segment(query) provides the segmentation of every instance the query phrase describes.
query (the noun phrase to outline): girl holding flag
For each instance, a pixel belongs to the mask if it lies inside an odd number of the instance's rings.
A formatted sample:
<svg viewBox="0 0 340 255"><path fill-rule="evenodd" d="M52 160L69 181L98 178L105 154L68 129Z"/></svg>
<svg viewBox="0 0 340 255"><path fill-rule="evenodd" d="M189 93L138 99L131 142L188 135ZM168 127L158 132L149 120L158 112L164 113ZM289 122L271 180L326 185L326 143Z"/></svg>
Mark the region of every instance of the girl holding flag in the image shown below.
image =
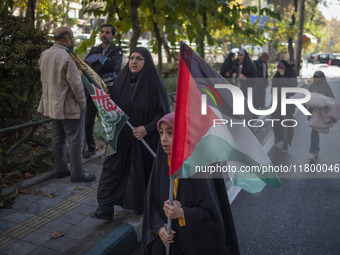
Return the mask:
<svg viewBox="0 0 340 255"><path fill-rule="evenodd" d="M191 178L185 179L176 179L174 187L174 202L172 206L169 203L169 166L172 143L173 124L174 120L174 113L169 113L157 122L157 127L161 140L161 146L158 150L150 178L145 200L143 224L143 246L146 254L165 254L166 246L170 245L171 254L239 254L239 249L231 211L224 181L223 179L195 179ZM167 233L167 218L172 219L172 229L170 234Z"/></svg>

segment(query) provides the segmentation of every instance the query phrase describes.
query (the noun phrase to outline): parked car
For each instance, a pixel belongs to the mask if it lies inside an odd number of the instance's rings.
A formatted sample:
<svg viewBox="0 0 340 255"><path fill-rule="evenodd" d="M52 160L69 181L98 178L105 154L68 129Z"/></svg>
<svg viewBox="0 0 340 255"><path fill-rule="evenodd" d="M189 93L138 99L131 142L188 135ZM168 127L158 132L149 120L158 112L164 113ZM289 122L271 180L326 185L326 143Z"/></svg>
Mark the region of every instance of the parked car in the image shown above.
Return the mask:
<svg viewBox="0 0 340 255"><path fill-rule="evenodd" d="M330 53L317 53L315 56L315 63L324 63L328 64L330 59Z"/></svg>
<svg viewBox="0 0 340 255"><path fill-rule="evenodd" d="M340 53L334 53L330 54L331 65L335 65L340 67Z"/></svg>

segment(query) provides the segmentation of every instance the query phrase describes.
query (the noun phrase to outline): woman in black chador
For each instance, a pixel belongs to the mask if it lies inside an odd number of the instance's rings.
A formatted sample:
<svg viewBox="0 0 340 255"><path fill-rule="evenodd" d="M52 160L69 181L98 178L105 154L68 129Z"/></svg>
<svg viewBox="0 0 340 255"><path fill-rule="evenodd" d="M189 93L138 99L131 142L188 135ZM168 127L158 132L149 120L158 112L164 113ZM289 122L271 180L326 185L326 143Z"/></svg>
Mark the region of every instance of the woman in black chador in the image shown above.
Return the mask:
<svg viewBox="0 0 340 255"><path fill-rule="evenodd" d="M250 87L254 87L255 78L257 77L257 70L255 65L252 61L247 52L245 49L241 48L238 53L237 63L238 65L238 77L237 75L238 80L238 84L237 84L241 89L245 97L246 99L247 97L247 88Z"/></svg>
<svg viewBox="0 0 340 255"><path fill-rule="evenodd" d="M172 255L203 255L212 254L216 255L239 254L239 249L236 235L230 206L223 178L219 179L204 179L192 178L175 180L174 191L174 202L172 207L168 202L169 196L169 158L171 153L174 113L166 114L158 123L157 126L161 139L161 146L158 150L145 198L145 207L144 212L142 237L144 251L146 255L156 255L165 254L166 245L170 245L170 251ZM167 235L167 220L168 216L172 221L171 234Z"/></svg>
<svg viewBox="0 0 340 255"><path fill-rule="evenodd" d="M232 84L236 85L236 80L238 68L236 61L236 58L235 53L231 52L230 52L224 62L221 67L220 74L223 77L227 79L227 81L231 83Z"/></svg>
<svg viewBox="0 0 340 255"><path fill-rule="evenodd" d="M112 219L114 212L114 205L119 205L123 208L133 210L141 214L143 210L145 192L151 171L154 158L148 150L143 145L140 140L144 139L151 148L156 151L159 140L159 136L157 130L157 121L165 114L169 111L167 95L164 85L154 65L150 52L145 48L140 47L133 50L130 54L128 62L117 78L112 88L109 92L112 99L129 117L129 121L136 128L133 132L126 124L119 134L117 145L117 153L105 158L101 177L99 182L97 198L99 206L95 211L91 213L91 217L102 219Z"/></svg>
<svg viewBox="0 0 340 255"><path fill-rule="evenodd" d="M294 122L286 120L285 125L289 125L286 127L282 126L281 122L285 119L293 119L294 117L293 115L295 110L295 106L291 104L288 104L286 110L286 115L281 115L281 89L285 87L297 87L297 78L296 74L289 63L285 60L281 60L277 65L277 71L273 78L272 83L272 88L278 88L278 97L277 106L276 110L272 114L272 118L280 120L274 123L273 127L275 142L273 143L277 146L281 141L283 142L282 149L283 154L288 152L288 145L291 145L294 133ZM288 93L287 98L293 95L292 93Z"/></svg>

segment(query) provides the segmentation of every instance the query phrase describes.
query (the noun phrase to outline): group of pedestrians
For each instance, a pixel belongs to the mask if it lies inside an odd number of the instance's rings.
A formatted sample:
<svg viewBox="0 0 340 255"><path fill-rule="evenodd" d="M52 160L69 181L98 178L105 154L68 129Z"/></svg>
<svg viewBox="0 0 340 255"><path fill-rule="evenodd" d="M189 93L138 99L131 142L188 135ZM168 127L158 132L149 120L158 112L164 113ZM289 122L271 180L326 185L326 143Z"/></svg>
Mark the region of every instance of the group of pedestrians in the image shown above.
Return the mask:
<svg viewBox="0 0 340 255"><path fill-rule="evenodd" d="M237 58L234 52L229 53L221 67L220 74L230 83L239 86L246 98L247 92L247 88L253 88L253 105L255 109L265 109L265 91L268 85L268 67L267 63L269 56L265 51L256 61L252 62L246 50L240 48ZM312 114L309 118L308 124L312 129L310 139L311 139L308 160L313 163L318 157L320 140L319 133L327 134L330 128L339 118L338 114L340 107L334 99L334 95L323 72L321 71L315 71L313 78L313 82L309 87L310 92L312 92L312 100L306 104ZM286 115L282 115L281 106L281 88L298 87L295 65L289 63L285 60L279 60L276 67L276 72L272 79L272 87L278 89L278 98L276 110L271 114L271 118L276 120L273 125L274 137L274 145L277 146L282 143L281 151L287 154L289 145L292 143L294 132L294 118L295 106L291 104L287 104ZM287 93L288 98L294 96L294 93ZM285 126L280 124L285 119Z"/></svg>
<svg viewBox="0 0 340 255"><path fill-rule="evenodd" d="M164 252L166 246L171 244L171 254L224 254L239 254L237 239L225 186L223 179L193 179L177 180L174 191L175 200L173 206L167 201L169 186L169 160L171 151L174 114L169 112L168 98L164 84L154 64L151 54L146 48L138 47L130 52L128 62L120 72L123 50L112 43L116 31L112 25L106 24L100 28L102 44L91 49L85 60L108 85L108 93L113 101L127 114L134 129L124 126L118 137L116 153L105 158L97 192L98 207L90 216L97 219L112 220L114 213L114 206L118 205L125 209L134 210L138 215L144 212L143 233L143 243L146 254L159 254ZM95 180L96 176L85 173L82 164L82 157L88 158L95 154L95 145L93 135L93 126L97 110L94 105L90 96L84 89L77 67L67 51L72 51L74 46L74 37L70 28L61 27L56 29L54 36L55 41L54 46L42 53L39 63L42 85L42 95L38 112L52 119L53 145L56 178L71 176L72 182L90 182ZM268 54L264 53L257 61L252 62L246 50L241 49L236 60L234 53L229 55L221 70L221 74L234 84L240 87L246 96L248 87L252 86L252 78L260 77L266 80L268 76ZM296 86L296 79L288 63L282 60L277 64L277 72L273 79L273 87ZM275 140L284 142L283 150L291 143L293 129L274 127ZM263 84L257 83L255 87L258 109L264 108L264 91L268 83ZM316 154L318 150L318 137L312 130L312 140L311 153ZM142 138L157 153L155 158L141 143ZM167 232L167 218L174 219L174 225L170 233ZM70 142L70 168L68 164L66 140ZM88 149L83 156L83 149L85 135ZM294 82L287 84L283 78L294 78ZM291 109L288 114L292 115L295 109Z"/></svg>
<svg viewBox="0 0 340 255"><path fill-rule="evenodd" d="M238 246L228 199L223 180L218 181L206 180L192 180L180 181L174 194L176 198L174 205L168 205L165 191L169 185L168 179L160 178L168 176L167 159L171 154L173 114L169 115L168 97L162 80L154 64L150 52L145 48L140 47L132 50L129 55L129 61L120 72L122 56L121 48L114 45L112 41L115 31L111 25L102 25L101 30L102 44L92 48L85 60L101 77L112 84L108 91L111 98L129 117L130 123L135 127L132 131L126 124L119 133L116 153L105 158L97 192L98 208L89 216L100 219L112 220L114 213L114 206L119 204L122 208L134 210L138 214L146 212L143 226L145 254L157 254L171 244L171 254L191 254L187 251L197 250L197 254L206 254L213 248L219 253L223 254L229 250L233 254L239 254ZM53 151L57 178L71 176L71 182L90 182L95 180L96 176L85 173L82 166L83 150L85 134L88 147L84 157L92 157L96 151L93 136L93 126L96 110L89 94L85 92L77 66L67 51L73 51L74 39L71 29L63 26L55 30L55 42L53 47L43 52L39 62L43 91L38 111L45 116L52 118L53 128ZM181 218L184 225L174 225L170 235L166 234L166 216L174 219ZM155 158L141 143L142 138L157 153ZM70 169L68 165L66 140L69 140L70 154ZM151 173L153 171L152 185L148 185Z"/></svg>
<svg viewBox="0 0 340 255"><path fill-rule="evenodd" d="M230 83L239 87L242 91L244 96L247 98L247 90L249 87L253 88L253 103L254 108L260 110L265 108L265 91L268 84L268 69L267 62L269 57L268 53L264 52L257 60L253 62L250 57L248 53L245 49L241 48L237 54L237 59L234 52L229 53L221 67L220 71L220 75L226 79Z"/></svg>

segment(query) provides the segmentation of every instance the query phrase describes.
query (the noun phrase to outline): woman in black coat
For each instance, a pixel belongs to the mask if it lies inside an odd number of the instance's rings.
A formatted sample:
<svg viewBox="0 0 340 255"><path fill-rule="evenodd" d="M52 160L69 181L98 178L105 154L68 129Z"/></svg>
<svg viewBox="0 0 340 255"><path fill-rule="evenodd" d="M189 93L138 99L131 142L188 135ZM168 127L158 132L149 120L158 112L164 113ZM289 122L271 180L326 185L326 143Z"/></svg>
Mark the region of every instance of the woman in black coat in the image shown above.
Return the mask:
<svg viewBox="0 0 340 255"><path fill-rule="evenodd" d="M247 88L250 87L254 88L255 79L253 79L257 77L257 70L255 65L249 56L246 50L242 48L241 48L238 53L238 57L237 61L238 67L238 74L237 79L238 77L238 85L241 89L245 97L246 99L247 97Z"/></svg>
<svg viewBox="0 0 340 255"><path fill-rule="evenodd" d="M225 78L226 78L229 83L236 85L236 79L238 69L236 59L235 53L231 52L230 52L222 65L220 71L220 75Z"/></svg>
<svg viewBox="0 0 340 255"><path fill-rule="evenodd" d="M159 140L156 123L159 119L169 111L167 95L164 85L153 62L150 52L145 48L140 47L133 50L130 54L129 61L116 79L112 88L109 92L112 99L129 117L130 123L136 128L133 132L126 124L119 134L116 153L105 158L102 172L98 187L97 200L99 205L95 212L91 212L91 217L102 219L112 219L114 212L114 205L119 205L125 209L131 209L139 213L143 213L144 200L144 196L153 164L154 158L141 142L143 138L151 148L156 151Z"/></svg>
<svg viewBox="0 0 340 255"><path fill-rule="evenodd" d="M294 133L294 127L286 127L282 126L281 121L285 119L293 119L294 117L293 115L295 110L295 106L291 104L287 104L286 115L281 115L281 89L284 87L297 87L297 78L296 74L289 63L284 60L280 60L277 66L277 71L273 78L272 83L272 88L278 88L278 96L277 107L275 111L272 115L272 119L277 119L280 121L275 121L273 127L274 134L275 140L274 142L277 146L281 141L283 142L282 149L283 154L288 152L288 145L291 145ZM295 123L290 123L286 120L285 125L292 125ZM294 95L288 92L287 97Z"/></svg>

